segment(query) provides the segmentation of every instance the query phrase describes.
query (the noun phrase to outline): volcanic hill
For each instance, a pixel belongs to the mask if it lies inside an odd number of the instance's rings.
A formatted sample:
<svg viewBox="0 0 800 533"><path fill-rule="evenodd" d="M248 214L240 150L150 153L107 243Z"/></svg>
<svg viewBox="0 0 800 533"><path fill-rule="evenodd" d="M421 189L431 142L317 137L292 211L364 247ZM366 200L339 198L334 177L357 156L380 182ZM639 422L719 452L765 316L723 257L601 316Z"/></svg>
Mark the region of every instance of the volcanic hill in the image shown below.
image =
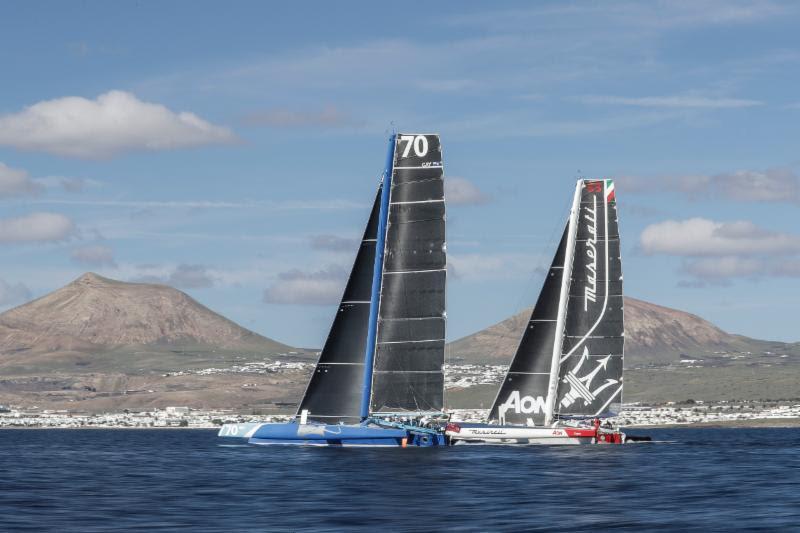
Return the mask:
<svg viewBox="0 0 800 533"><path fill-rule="evenodd" d="M669 363L683 357L697 357L722 352L746 352L779 351L788 348L785 343L765 341L727 333L713 324L693 314L657 305L625 296L624 301L626 341L625 345L626 367L650 363ZM498 364L508 364L516 349L531 312L529 308L509 318L475 333L452 342L449 353L453 358L471 362Z"/></svg>
<svg viewBox="0 0 800 533"><path fill-rule="evenodd" d="M43 371L67 367L71 364L88 367L102 365L103 353L129 351L128 358L114 357L112 363L117 366L108 370L123 371L132 366L148 370L137 363L141 355L160 352L184 355L183 362L190 362L185 353L195 351L203 361L217 351L246 351L265 355L286 352L292 348L243 328L209 309L179 290L164 285L116 281L91 273L86 273L64 287L33 301L0 314L0 367L7 371L12 367L24 367L30 371L44 365Z"/></svg>

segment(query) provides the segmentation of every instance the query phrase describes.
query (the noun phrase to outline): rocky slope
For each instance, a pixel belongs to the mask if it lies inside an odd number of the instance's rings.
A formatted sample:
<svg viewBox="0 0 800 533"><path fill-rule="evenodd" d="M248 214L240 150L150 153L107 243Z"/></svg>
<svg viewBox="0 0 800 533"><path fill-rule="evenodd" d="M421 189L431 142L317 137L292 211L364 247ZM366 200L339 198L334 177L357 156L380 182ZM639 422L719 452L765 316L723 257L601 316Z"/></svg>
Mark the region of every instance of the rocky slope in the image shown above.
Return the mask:
<svg viewBox="0 0 800 533"><path fill-rule="evenodd" d="M727 333L709 322L693 314L625 297L626 358L628 367L650 363L665 363L674 361L682 355L692 357L702 356L719 352L749 352L778 351L790 348L790 346L779 342L762 341ZM531 311L526 310L476 333L450 343L450 357L472 362L507 364L515 351Z"/></svg>
<svg viewBox="0 0 800 533"><path fill-rule="evenodd" d="M68 285L36 300L0 314L0 365L3 358L25 354L49 354L55 357L61 352L86 353L115 349L128 346L145 346L160 349L185 346L257 350L269 353L291 350L287 346L247 330L205 307L183 292L163 285L115 281L92 273L86 273Z"/></svg>

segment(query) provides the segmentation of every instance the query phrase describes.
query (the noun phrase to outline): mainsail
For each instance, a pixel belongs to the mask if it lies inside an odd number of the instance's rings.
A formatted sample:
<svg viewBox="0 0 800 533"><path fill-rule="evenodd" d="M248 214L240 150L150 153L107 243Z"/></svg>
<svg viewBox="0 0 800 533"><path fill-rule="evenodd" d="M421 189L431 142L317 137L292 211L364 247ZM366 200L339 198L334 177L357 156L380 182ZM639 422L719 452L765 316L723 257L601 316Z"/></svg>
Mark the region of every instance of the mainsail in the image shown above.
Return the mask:
<svg viewBox="0 0 800 533"><path fill-rule="evenodd" d="M386 235L370 405L370 413L439 412L443 409L443 374L445 331L445 282L446 278L445 215L442 156L438 134L422 135L396 135L390 191L388 221Z"/></svg>
<svg viewBox="0 0 800 533"><path fill-rule="evenodd" d="M376 244L381 192L379 187L363 237L348 281L327 339L298 410L298 414L306 409L310 420L327 423L357 423L360 419L361 385L364 373L364 357L367 335L373 268Z"/></svg>
<svg viewBox="0 0 800 533"><path fill-rule="evenodd" d="M398 135L393 136L383 182L378 191L350 277L328 337L298 410L298 415L306 410L308 420L330 424L357 423L372 413L439 412L443 407L443 376L445 325L445 236L443 174L440 143L437 135ZM382 207L382 197L389 201ZM388 198L383 189L388 185Z"/></svg>
<svg viewBox="0 0 800 533"><path fill-rule="evenodd" d="M511 365L490 413L489 420L501 423L533 425L549 424L558 417L606 416L618 410L622 391L623 344L624 340L620 246L614 185L612 180L580 180L577 185L570 218L536 305Z"/></svg>

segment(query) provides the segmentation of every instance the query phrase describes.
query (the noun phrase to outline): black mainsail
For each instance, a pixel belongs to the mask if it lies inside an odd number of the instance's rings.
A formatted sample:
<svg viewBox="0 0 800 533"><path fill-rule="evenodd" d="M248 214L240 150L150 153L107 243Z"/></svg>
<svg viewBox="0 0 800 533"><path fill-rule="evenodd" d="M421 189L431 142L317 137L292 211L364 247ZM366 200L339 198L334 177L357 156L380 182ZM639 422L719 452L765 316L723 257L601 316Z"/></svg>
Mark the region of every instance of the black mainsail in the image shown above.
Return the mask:
<svg viewBox="0 0 800 533"><path fill-rule="evenodd" d="M330 424L360 422L367 415L386 413L415 413L440 412L443 407L443 373L445 334L445 292L446 268L443 172L439 135L397 134L392 138L386 173L377 194L357 256L330 332L298 410L298 417L304 412L308 420ZM382 211L381 200L388 183L388 205ZM370 322L374 318L375 342L370 344ZM386 232L379 235L382 219ZM364 390L361 385L366 381L370 385ZM373 317L370 312L372 306L376 311Z"/></svg>
<svg viewBox="0 0 800 533"><path fill-rule="evenodd" d="M580 180L577 185L570 217L542 290L517 351L488 418L501 424L548 425L560 417L606 416L618 410L621 400L624 333L623 325L622 278L615 192L613 180Z"/></svg>
<svg viewBox="0 0 800 533"><path fill-rule="evenodd" d="M368 323L381 193L382 185L378 190L360 246L343 295L327 339L298 410L298 415L303 411L307 411L309 420L326 423L356 423L360 421L361 384L364 378L364 356L367 337Z"/></svg>
<svg viewBox="0 0 800 533"><path fill-rule="evenodd" d="M412 413L441 412L443 408L445 324L445 284L446 280L445 213L442 154L438 135L396 135L377 328L377 338L372 379L370 413Z"/></svg>

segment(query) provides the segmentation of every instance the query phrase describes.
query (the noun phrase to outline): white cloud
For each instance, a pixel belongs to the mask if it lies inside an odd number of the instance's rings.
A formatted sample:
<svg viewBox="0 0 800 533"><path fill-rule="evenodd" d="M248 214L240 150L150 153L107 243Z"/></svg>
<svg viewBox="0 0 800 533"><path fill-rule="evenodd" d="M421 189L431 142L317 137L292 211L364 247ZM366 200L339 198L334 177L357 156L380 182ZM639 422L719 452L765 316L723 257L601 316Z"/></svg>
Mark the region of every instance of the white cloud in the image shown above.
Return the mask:
<svg viewBox="0 0 800 533"><path fill-rule="evenodd" d="M359 125L361 123L353 119L334 106L328 106L320 111L295 111L280 109L253 112L243 117L242 122L247 125L254 126L262 126L280 128L307 127L342 127Z"/></svg>
<svg viewBox="0 0 800 533"><path fill-rule="evenodd" d="M70 256L72 260L80 264L92 266L108 266L114 268L117 266L114 258L114 252L112 248L104 245L88 245L73 250Z"/></svg>
<svg viewBox="0 0 800 533"><path fill-rule="evenodd" d="M192 264L179 264L173 269L165 271L164 267L157 265L141 265L138 269L142 274L136 276L131 280L138 282L163 284L182 289L187 289L208 288L212 287L217 283L218 279L208 268L202 265Z"/></svg>
<svg viewBox="0 0 800 533"><path fill-rule="evenodd" d="M68 205L106 207L122 207L140 209L157 209L161 208L170 209L180 208L195 209L235 209L252 208L273 211L311 210L337 210L364 209L368 204L347 200L331 199L327 200L273 201L252 201L236 202L207 200L143 201L108 200L76 200L54 199L31 200L32 203L55 205Z"/></svg>
<svg viewBox="0 0 800 533"><path fill-rule="evenodd" d="M352 253L356 251L359 244L359 240L354 238L346 238L328 234L317 235L311 236L310 240L311 248L317 250Z"/></svg>
<svg viewBox="0 0 800 533"><path fill-rule="evenodd" d="M681 268L681 272L694 278L693 282L684 282L681 286L700 287L710 284L729 284L731 279L742 278L753 280L764 278L800 278L800 260L795 258L761 258L734 256L725 256L723 257L691 259L685 261Z"/></svg>
<svg viewBox="0 0 800 533"><path fill-rule="evenodd" d="M780 202L800 204L800 177L789 168L777 167L762 171L744 170L713 175L686 175L651 177L623 176L616 178L618 187L628 193L675 192L686 195L689 199L723 198L745 202Z"/></svg>
<svg viewBox="0 0 800 533"><path fill-rule="evenodd" d="M711 180L711 188L719 191L729 198L744 201L779 202L785 202L800 203L800 177L787 168L774 168L763 171L753 171L743 170L732 173L713 176Z"/></svg>
<svg viewBox="0 0 800 533"><path fill-rule="evenodd" d="M742 108L764 105L761 101L747 99L725 98L716 98L684 95L649 97L627 97L592 95L586 95L578 98L580 102L587 104L616 105L659 108L702 108L709 109Z"/></svg>
<svg viewBox="0 0 800 533"><path fill-rule="evenodd" d="M95 180L84 178L80 178L60 176L49 176L45 177L33 179L35 182L45 187L54 188L60 188L67 192L74 193L81 192L89 186L94 187L100 186L102 183Z"/></svg>
<svg viewBox="0 0 800 533"><path fill-rule="evenodd" d="M72 220L61 214L42 212L38 212L19 217L0 219L0 243L45 242L51 242L64 240L73 235L76 229Z"/></svg>
<svg viewBox="0 0 800 533"><path fill-rule="evenodd" d="M633 30L665 30L709 26L746 24L785 15L792 9L791 5L772 2L742 0L734 2L725 0L697 0L690 2L619 2L609 3L565 2L550 4L532 4L529 8L490 11L455 15L448 20L451 24L481 27L497 31L506 31L525 28L545 28L555 20L567 20L570 28L591 29L597 26L617 29L621 26Z"/></svg>
<svg viewBox="0 0 800 533"><path fill-rule="evenodd" d="M469 281L500 280L527 278L545 262L531 255L523 254L500 253L496 254L475 253L469 254L456 254L450 253L447 260L448 273L453 279Z"/></svg>
<svg viewBox="0 0 800 533"><path fill-rule="evenodd" d="M342 267L331 265L322 270L310 272L306 272L295 269L279 274L278 280L265 290L263 296L263 301L267 303L278 304L324 305L337 304L342 295L347 278L347 271Z"/></svg>
<svg viewBox="0 0 800 533"><path fill-rule="evenodd" d="M800 236L769 231L758 227L750 221L718 222L701 218L693 218L688 220L678 221L670 220L650 225L645 228L640 237L640 248L647 254L663 254L681 256L718 256L767 254L772 255L788 255L800 253Z"/></svg>
<svg viewBox="0 0 800 533"><path fill-rule="evenodd" d="M766 271L764 262L760 259L750 257L726 256L725 257L707 258L698 259L686 262L682 267L682 271L694 277L708 280L711 279L741 277L752 277L760 275Z"/></svg>
<svg viewBox="0 0 800 533"><path fill-rule="evenodd" d="M444 181L445 193L445 197L448 205L475 205L488 203L491 198L467 179L459 177L445 177Z"/></svg>
<svg viewBox="0 0 800 533"><path fill-rule="evenodd" d="M25 170L11 168L0 161L0 197L6 197L36 194L42 190L42 186L31 179Z"/></svg>
<svg viewBox="0 0 800 533"><path fill-rule="evenodd" d="M0 144L25 150L42 151L64 156L87 158L106 158L121 152L136 150L165 150L214 143L228 143L235 139L234 134L227 128L214 125L189 112L174 112L162 105L141 101L131 93L115 90L100 95L94 100L78 97L65 97L39 102L17 113L0 116Z"/></svg>
<svg viewBox="0 0 800 533"><path fill-rule="evenodd" d="M7 306L19 304L27 301L31 299L31 293L28 287L21 283L11 284L0 278L0 306Z"/></svg>

